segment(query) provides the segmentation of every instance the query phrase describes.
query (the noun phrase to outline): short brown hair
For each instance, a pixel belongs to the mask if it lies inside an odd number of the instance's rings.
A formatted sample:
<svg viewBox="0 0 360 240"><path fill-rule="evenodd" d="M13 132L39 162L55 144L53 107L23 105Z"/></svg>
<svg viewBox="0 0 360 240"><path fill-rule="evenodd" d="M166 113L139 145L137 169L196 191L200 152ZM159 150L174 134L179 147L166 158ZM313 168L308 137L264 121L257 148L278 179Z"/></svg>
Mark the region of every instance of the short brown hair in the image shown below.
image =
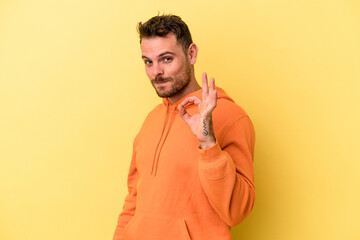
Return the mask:
<svg viewBox="0 0 360 240"><path fill-rule="evenodd" d="M192 42L192 38L188 27L184 21L178 16L169 14L165 15L160 15L153 17L144 23L140 22L137 25L137 30L139 34L140 39L140 43L143 38L150 38L158 36L160 37L164 37L170 33L173 33L176 37L177 43L182 45L184 52L186 53L189 47Z"/></svg>

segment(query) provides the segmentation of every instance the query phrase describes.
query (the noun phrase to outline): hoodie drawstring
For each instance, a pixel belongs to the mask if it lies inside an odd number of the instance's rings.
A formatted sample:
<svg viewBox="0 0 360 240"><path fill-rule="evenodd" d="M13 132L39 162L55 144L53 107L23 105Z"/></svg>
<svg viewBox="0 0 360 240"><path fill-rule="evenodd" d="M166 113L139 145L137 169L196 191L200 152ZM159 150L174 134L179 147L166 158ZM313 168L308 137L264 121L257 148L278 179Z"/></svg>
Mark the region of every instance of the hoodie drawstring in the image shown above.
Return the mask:
<svg viewBox="0 0 360 240"><path fill-rule="evenodd" d="M156 176L158 165L159 160L162 148L170 131L174 118L174 114L175 108L171 108L171 110L168 104L167 107L165 119L163 126L162 132L158 143L156 149L153 160L152 168L151 173L152 175Z"/></svg>

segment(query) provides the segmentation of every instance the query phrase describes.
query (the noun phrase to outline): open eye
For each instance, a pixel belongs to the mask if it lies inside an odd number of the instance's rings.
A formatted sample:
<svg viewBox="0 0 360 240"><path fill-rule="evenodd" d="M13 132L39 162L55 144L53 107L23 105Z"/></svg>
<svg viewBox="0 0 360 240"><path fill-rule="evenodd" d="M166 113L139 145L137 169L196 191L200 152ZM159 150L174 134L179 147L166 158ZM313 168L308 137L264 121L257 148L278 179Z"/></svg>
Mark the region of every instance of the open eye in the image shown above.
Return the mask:
<svg viewBox="0 0 360 240"><path fill-rule="evenodd" d="M151 65L152 63L152 61L150 60L144 60L145 65Z"/></svg>
<svg viewBox="0 0 360 240"><path fill-rule="evenodd" d="M163 60L163 62L167 62L165 63L170 62L174 59L171 57L164 57Z"/></svg>

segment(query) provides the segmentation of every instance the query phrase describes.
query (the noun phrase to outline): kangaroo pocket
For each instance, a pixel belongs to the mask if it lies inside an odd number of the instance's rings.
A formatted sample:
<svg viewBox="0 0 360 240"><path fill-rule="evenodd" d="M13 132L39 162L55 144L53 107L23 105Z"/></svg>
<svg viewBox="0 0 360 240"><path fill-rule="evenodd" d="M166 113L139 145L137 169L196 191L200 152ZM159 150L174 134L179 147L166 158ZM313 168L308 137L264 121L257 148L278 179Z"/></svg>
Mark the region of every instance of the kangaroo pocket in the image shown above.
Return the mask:
<svg viewBox="0 0 360 240"><path fill-rule="evenodd" d="M136 212L131 222L126 227L124 234L124 240L160 240L191 240L190 236L188 232L185 220L181 218L174 218L166 216L162 216L150 214L147 214Z"/></svg>

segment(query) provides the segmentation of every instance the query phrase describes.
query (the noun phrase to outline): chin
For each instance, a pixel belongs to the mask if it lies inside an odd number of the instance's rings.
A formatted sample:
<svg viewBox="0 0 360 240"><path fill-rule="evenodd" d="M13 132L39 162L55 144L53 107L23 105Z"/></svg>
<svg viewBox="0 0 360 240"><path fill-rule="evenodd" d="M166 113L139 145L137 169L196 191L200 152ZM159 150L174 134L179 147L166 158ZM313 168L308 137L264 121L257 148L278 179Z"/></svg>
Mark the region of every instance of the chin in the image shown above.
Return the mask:
<svg viewBox="0 0 360 240"><path fill-rule="evenodd" d="M162 98L166 98L171 97L171 94L169 92L165 92L161 91L163 92L156 91L158 96Z"/></svg>
<svg viewBox="0 0 360 240"><path fill-rule="evenodd" d="M171 96L171 88L170 90L159 87L161 88L157 89L159 88L155 88L157 95L162 98L169 97Z"/></svg>

